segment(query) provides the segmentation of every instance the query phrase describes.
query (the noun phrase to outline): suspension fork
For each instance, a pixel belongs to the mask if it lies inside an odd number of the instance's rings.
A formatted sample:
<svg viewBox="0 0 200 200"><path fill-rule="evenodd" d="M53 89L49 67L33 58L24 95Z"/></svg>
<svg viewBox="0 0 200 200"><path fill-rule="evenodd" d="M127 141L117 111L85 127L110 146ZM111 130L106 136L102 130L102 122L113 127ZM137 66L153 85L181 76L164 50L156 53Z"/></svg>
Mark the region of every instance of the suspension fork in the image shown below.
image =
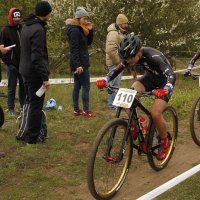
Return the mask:
<svg viewBox="0 0 200 200"><path fill-rule="evenodd" d="M115 135L117 127L114 127L112 130L112 131L109 138L108 138L107 142L107 146L106 151L104 155L104 158L109 158L110 154L113 144L113 142ZM119 117L121 113L122 108L119 107L116 112L116 118L120 118Z"/></svg>
<svg viewBox="0 0 200 200"><path fill-rule="evenodd" d="M113 145L113 142L115 135L117 127L114 127L112 130L112 131L109 138L108 138L107 142L107 146L106 151L104 157L104 158L108 158L110 155L111 150Z"/></svg>
<svg viewBox="0 0 200 200"><path fill-rule="evenodd" d="M121 161L123 158L126 147L128 143L128 136L130 135L132 141L132 135L130 134L131 132L131 128L133 120L138 121L137 118L138 120L137 112L135 108L132 108L130 114L129 118L128 119L128 123L126 131L123 138L121 147L119 153L118 157L118 161ZM139 124L138 122L137 127Z"/></svg>
<svg viewBox="0 0 200 200"><path fill-rule="evenodd" d="M109 138L107 141L107 145L106 152L104 156L104 158L105 158L109 161L113 161L118 162L122 160L124 155L125 149L127 145L128 137L130 131L131 125L130 126L129 124L131 124L132 120L133 119L129 117L128 122L128 127L127 128L123 138L121 146L119 152L118 156L116 160L112 160L114 159L111 157L110 158L110 153L112 148L114 139L116 132L117 127L115 127L113 128ZM121 112L123 108L118 107L120 108L117 109L116 116L114 117L119 118L121 113ZM131 115L132 117L132 114Z"/></svg>

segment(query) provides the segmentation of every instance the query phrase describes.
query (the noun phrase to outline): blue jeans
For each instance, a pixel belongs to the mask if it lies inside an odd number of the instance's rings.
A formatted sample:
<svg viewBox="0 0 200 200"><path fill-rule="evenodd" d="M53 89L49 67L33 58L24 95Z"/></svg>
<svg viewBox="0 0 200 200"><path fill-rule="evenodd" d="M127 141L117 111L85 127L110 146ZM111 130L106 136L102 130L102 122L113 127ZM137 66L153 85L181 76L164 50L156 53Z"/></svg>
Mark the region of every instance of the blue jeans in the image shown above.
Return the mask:
<svg viewBox="0 0 200 200"><path fill-rule="evenodd" d="M110 86L119 87L120 85L122 75L122 71L115 79L109 82L109 84ZM112 105L113 102L116 95L116 92L111 93L113 94L108 94L108 104L109 108L113 109L114 108L116 107ZM109 72L113 70L113 69L117 66L113 65L109 67L108 66Z"/></svg>
<svg viewBox="0 0 200 200"><path fill-rule="evenodd" d="M15 66L11 65L7 66L6 66L8 82L8 97L7 101L8 109L10 110L14 110L15 104L15 97L17 85L17 81L19 78L19 96L20 108L22 108L24 104L25 98L25 91L23 81L21 76L18 71L18 70Z"/></svg>
<svg viewBox="0 0 200 200"><path fill-rule="evenodd" d="M88 112L89 110L89 97L90 83L90 79L89 70L85 69L81 75L74 74L74 85L72 97L73 99L73 103L74 111L78 112L79 110L79 95L81 87L82 87L82 96L83 110L84 112Z"/></svg>

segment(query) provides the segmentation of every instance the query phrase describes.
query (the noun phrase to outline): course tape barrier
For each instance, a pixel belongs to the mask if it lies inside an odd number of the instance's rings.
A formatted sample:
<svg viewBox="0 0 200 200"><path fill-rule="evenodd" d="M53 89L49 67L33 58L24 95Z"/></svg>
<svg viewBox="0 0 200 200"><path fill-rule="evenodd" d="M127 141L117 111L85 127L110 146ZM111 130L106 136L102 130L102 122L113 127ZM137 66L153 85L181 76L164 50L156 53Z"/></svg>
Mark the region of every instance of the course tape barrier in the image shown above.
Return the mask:
<svg viewBox="0 0 200 200"><path fill-rule="evenodd" d="M182 182L188 178L192 176L198 172L200 171L200 164L198 164L198 165L188 170L176 177L172 179L158 187L144 195L136 199L137 200L149 200L153 199L161 194L165 192L171 188Z"/></svg>
<svg viewBox="0 0 200 200"><path fill-rule="evenodd" d="M52 79L49 79L50 83L50 84L54 85L61 84L69 84L74 83L74 79L72 78L56 78ZM3 79L0 84L0 86L7 86L8 84L8 83L7 79ZM96 82L97 80L103 78L101 77L92 77L94 78L90 78L90 82ZM122 76L122 80L133 79L133 76ZM181 69L183 70L176 70L175 73L183 72L187 70L185 69ZM200 66L196 66L198 67L194 67L193 69L197 69L200 68ZM140 75L136 76L138 77L142 76Z"/></svg>

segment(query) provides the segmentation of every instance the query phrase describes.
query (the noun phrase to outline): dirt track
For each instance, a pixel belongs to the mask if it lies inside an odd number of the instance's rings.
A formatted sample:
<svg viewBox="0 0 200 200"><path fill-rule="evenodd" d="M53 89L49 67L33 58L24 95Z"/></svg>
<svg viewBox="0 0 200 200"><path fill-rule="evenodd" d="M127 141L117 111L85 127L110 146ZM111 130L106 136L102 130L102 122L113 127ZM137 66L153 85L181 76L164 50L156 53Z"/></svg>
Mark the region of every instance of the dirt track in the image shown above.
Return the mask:
<svg viewBox="0 0 200 200"><path fill-rule="evenodd" d="M178 140L175 151L171 160L166 168L160 172L156 172L152 170L149 166L147 161L146 156L141 156L143 157L138 158L137 154L134 155L131 168L127 178L121 189L113 199L114 200L133 200L143 195L162 184L180 174L189 169L195 165L200 163L200 159L197 152L200 152L200 147L196 146L192 140L190 136L188 126L189 128L188 122L184 120L184 121L179 122L179 131ZM89 192L86 184L85 184L76 189L76 193L72 195L69 199L75 200L76 199L93 200ZM134 168L134 162L137 162L138 168Z"/></svg>

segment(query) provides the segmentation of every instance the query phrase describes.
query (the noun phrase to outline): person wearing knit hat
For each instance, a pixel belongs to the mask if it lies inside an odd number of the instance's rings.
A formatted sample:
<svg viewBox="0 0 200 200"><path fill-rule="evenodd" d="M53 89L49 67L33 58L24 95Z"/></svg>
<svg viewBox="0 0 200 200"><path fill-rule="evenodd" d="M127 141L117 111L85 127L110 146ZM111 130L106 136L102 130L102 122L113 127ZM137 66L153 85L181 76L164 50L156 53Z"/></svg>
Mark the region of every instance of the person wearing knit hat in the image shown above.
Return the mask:
<svg viewBox="0 0 200 200"><path fill-rule="evenodd" d="M35 14L30 14L25 17L21 37L21 55L20 60L19 71L23 78L26 94L26 103L23 108L21 118L22 124L21 122L20 128L15 138L29 144L41 143L45 142L46 137L46 131L45 116L42 110L44 103L45 96L45 92L49 89L50 85L49 79L50 69L48 60L48 56L46 36L46 28L47 22L50 18L52 9L50 5L47 1L41 1L36 4L35 9ZM43 93L40 95L36 92L42 87Z"/></svg>
<svg viewBox="0 0 200 200"><path fill-rule="evenodd" d="M44 17L48 15L52 12L52 8L50 4L46 1L41 1L37 3L35 7L35 15L38 16Z"/></svg>
<svg viewBox="0 0 200 200"><path fill-rule="evenodd" d="M8 24L3 27L1 31L0 38L1 44L4 44L5 47L12 46L10 45L15 45L10 51L5 54L1 56L3 61L6 66L7 75L8 79L8 91L7 96L8 96L7 100L8 114L11 118L12 117L16 116L15 107L15 96L17 89L17 83L19 80L19 100L20 106L22 109L25 99L25 93L23 81L21 76L19 73L20 54L21 48L20 41L22 25L21 24L21 11L17 8L13 7L9 9L8 18Z"/></svg>
<svg viewBox="0 0 200 200"><path fill-rule="evenodd" d="M116 21L115 22L108 26L107 31L108 33L106 39L106 65L108 68L109 73L114 68L121 62L120 58L117 52L117 48L119 44L125 36L126 31L128 28L128 19L124 14L120 14L116 17ZM114 99L116 95L116 94L114 91L112 94L108 94L108 107L111 109L116 109L116 107L112 105ZM115 79L109 83L110 85L115 87L119 87L121 80L122 73L121 72Z"/></svg>
<svg viewBox="0 0 200 200"><path fill-rule="evenodd" d="M87 11L82 7L77 7L75 14L75 17L76 19L84 17L89 17L89 15Z"/></svg>
<svg viewBox="0 0 200 200"><path fill-rule="evenodd" d="M116 23L117 25L126 24L128 23L128 18L123 14L119 14L116 19Z"/></svg>
<svg viewBox="0 0 200 200"><path fill-rule="evenodd" d="M70 19L70 18L65 21L66 26L65 30L67 35L69 39L70 55L70 67L74 77L74 86L72 95L73 105L74 110L73 113L74 116L95 117L95 113L91 112L89 102L90 81L89 77L90 77L89 67L90 67L89 59L88 46L92 44L93 38L93 27L91 21L90 21L88 12L82 7L77 7L75 14L74 19ZM82 87L82 99L83 109L80 109L79 104L79 95Z"/></svg>

